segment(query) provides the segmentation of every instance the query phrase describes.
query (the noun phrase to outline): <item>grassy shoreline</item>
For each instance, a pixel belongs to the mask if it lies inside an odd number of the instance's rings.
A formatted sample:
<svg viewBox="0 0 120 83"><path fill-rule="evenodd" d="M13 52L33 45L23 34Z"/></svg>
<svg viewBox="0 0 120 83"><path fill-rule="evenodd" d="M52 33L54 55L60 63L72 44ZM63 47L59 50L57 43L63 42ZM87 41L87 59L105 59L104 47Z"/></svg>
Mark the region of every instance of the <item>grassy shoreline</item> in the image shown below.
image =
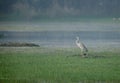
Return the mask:
<svg viewBox="0 0 120 83"><path fill-rule="evenodd" d="M83 58L79 56L80 53L78 49L74 48L54 48L34 47L0 47L0 81L4 82L9 83L9 81L14 82L18 82L22 83L29 82L31 83L36 82L55 83L57 82L59 83L63 83L84 82L82 83L86 82L91 83L95 81L96 82L103 82L103 83L107 82L111 82L111 83L115 82L119 82L120 76L120 59L120 54L119 50L114 51L110 51L106 50L101 52L97 52L93 50L90 50L88 58Z"/></svg>

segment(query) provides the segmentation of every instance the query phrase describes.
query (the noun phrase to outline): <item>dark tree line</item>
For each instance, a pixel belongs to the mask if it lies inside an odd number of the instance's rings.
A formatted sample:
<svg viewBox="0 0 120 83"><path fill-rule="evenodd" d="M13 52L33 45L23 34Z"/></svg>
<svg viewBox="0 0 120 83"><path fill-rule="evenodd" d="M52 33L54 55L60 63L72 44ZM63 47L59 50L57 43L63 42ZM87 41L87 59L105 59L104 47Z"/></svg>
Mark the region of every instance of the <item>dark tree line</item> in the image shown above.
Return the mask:
<svg viewBox="0 0 120 83"><path fill-rule="evenodd" d="M5 15L9 15L9 14L13 15L26 17L29 18L44 16L52 17L61 16L114 16L119 17L120 13L120 0L0 0L0 15L4 14Z"/></svg>

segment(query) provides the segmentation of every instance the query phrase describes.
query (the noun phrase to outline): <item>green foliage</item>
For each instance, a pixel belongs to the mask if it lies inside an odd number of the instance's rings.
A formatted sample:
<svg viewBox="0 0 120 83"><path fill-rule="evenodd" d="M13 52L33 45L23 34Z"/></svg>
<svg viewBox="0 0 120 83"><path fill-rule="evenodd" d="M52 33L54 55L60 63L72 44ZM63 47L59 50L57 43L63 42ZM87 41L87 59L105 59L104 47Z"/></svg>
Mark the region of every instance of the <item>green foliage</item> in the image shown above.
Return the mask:
<svg viewBox="0 0 120 83"><path fill-rule="evenodd" d="M9 20L9 19L13 20L17 19L18 20L31 20L35 19L39 17L52 17L50 18L56 17L73 16L81 16L88 17L95 16L100 17L105 17L109 16L110 17L114 17L119 18L120 14L120 0L86 0L88 1L82 0L76 0L78 1L72 0L10 0L0 0L0 14L2 14L6 16L4 17L0 17L3 19Z"/></svg>
<svg viewBox="0 0 120 83"><path fill-rule="evenodd" d="M0 38L3 38L4 36L4 34L0 34Z"/></svg>
<svg viewBox="0 0 120 83"><path fill-rule="evenodd" d="M14 42L8 42L6 43L0 43L0 46L5 47L39 47L39 45L32 43L26 43Z"/></svg>
<svg viewBox="0 0 120 83"><path fill-rule="evenodd" d="M27 81L28 82L40 82L57 83L55 82L62 83L80 82L89 81L87 82L92 81L90 82L97 81L104 82L106 81L111 82L115 82L119 80L120 78L120 70L119 72L120 66L119 67L120 59L120 55L119 57L120 52L117 51L113 52L108 51L102 52L94 52L90 51L89 56L88 58L83 58L79 56L79 52L78 50L73 48L69 49L69 48L64 49L60 48L58 49L52 48L41 48L37 47L35 48L0 48L1 49L0 52L0 80L4 82L11 81L11 82L18 81L22 82L22 83Z"/></svg>

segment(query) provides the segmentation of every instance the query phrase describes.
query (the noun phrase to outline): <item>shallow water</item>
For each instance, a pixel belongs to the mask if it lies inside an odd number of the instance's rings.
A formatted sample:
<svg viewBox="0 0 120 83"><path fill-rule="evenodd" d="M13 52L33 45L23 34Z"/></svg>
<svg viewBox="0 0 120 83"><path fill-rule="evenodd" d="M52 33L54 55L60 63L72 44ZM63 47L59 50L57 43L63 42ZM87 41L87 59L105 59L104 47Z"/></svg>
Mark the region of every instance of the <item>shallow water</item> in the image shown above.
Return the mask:
<svg viewBox="0 0 120 83"><path fill-rule="evenodd" d="M115 31L37 31L39 32L35 31L21 31L23 32L15 31L0 31L0 34L3 34L4 37L0 38L0 42L31 42L37 44L41 45L39 46L48 47L76 47L75 43L76 37L77 36L79 36L81 41L82 42L88 47L95 47L100 48L105 46L108 47L120 47L120 33Z"/></svg>
<svg viewBox="0 0 120 83"><path fill-rule="evenodd" d="M0 42L28 42L38 44L43 47L76 47L75 43L76 37L77 36L81 37L80 38L81 43L82 42L88 47L100 48L105 47L116 47L120 48L120 24L118 23L110 22L112 23L107 23L83 22L45 22L39 23L41 22L33 23L26 23L4 22L0 22L0 35L2 35L3 37L0 36Z"/></svg>

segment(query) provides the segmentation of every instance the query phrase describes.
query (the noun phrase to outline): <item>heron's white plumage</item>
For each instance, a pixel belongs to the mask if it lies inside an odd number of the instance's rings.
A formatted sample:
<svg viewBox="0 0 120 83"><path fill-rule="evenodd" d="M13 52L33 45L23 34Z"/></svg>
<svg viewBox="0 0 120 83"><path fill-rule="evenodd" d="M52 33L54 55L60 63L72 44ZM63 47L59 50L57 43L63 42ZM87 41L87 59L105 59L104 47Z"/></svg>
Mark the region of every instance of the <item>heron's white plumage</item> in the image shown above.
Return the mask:
<svg viewBox="0 0 120 83"><path fill-rule="evenodd" d="M80 43L79 37L75 37L77 38L76 43L76 45L82 50L80 51L84 53L83 54L87 52L88 52L88 51L85 45L81 42Z"/></svg>

